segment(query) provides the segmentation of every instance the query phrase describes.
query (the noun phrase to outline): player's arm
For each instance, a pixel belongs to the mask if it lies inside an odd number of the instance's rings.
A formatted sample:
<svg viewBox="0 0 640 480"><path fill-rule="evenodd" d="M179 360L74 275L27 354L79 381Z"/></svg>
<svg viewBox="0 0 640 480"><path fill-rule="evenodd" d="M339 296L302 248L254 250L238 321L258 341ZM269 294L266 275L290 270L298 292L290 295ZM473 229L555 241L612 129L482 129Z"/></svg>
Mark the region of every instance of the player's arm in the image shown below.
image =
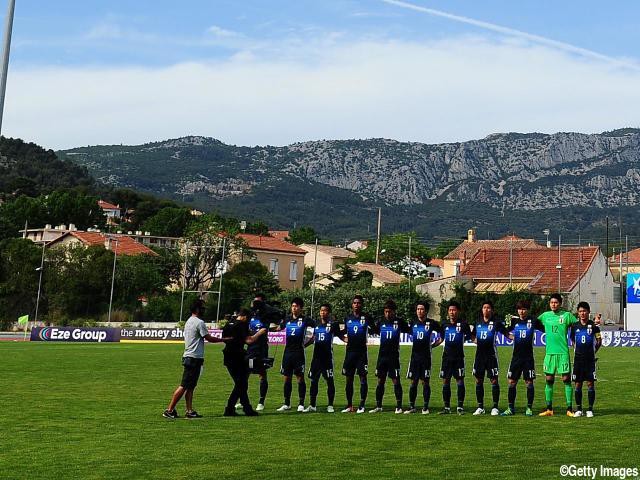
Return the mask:
<svg viewBox="0 0 640 480"><path fill-rule="evenodd" d="M575 325L571 325L569 328L569 337L573 348L575 349L576 347L575 340L575 336L576 332Z"/></svg>
<svg viewBox="0 0 640 480"><path fill-rule="evenodd" d="M594 320L594 324L600 326L602 322L602 315L603 314L599 313L595 316Z"/></svg>
<svg viewBox="0 0 640 480"><path fill-rule="evenodd" d="M208 333L203 337L203 338L209 342L214 343L220 343L232 340L233 337L216 337Z"/></svg>
<svg viewBox="0 0 640 480"><path fill-rule="evenodd" d="M434 348L440 345L444 342L444 329L441 323L435 320L433 320L432 322L431 320L432 327L432 331L436 332L439 336L432 342L431 347Z"/></svg>
<svg viewBox="0 0 640 480"><path fill-rule="evenodd" d="M599 350L602 345L602 340L601 331L599 327L595 326L594 328L595 344L595 353Z"/></svg>
<svg viewBox="0 0 640 480"><path fill-rule="evenodd" d="M545 327L543 323L543 321L542 323L538 317L534 322L534 328L539 331L541 332L545 332Z"/></svg>

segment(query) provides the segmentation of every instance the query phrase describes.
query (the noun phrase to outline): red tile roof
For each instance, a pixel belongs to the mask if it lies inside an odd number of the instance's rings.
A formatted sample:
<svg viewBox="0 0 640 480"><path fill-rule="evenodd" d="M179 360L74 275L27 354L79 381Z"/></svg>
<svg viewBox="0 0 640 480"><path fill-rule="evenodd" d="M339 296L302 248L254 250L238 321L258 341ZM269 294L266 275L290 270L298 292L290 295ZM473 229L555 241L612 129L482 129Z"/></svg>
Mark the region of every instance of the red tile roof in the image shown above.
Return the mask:
<svg viewBox="0 0 640 480"><path fill-rule="evenodd" d="M130 237L125 235L109 235L112 239L111 244L109 249L113 251L118 255L138 255L142 254L157 255L154 251ZM101 246L105 247L109 245L108 237L105 233L93 232L71 231L51 242L49 245L55 244L70 236L74 237L87 246Z"/></svg>
<svg viewBox="0 0 640 480"><path fill-rule="evenodd" d="M275 238L279 238L283 240L287 239L289 236L289 231L287 230L269 230L268 232L271 236Z"/></svg>
<svg viewBox="0 0 640 480"><path fill-rule="evenodd" d="M251 234L241 234L237 236L241 238L247 243L248 248L255 250L274 251L293 254L300 254L304 255L308 252L292 244L281 239L268 236L264 236Z"/></svg>
<svg viewBox="0 0 640 480"><path fill-rule="evenodd" d="M513 249L510 276L510 249L485 249L478 251L462 270L461 276L478 280L495 280L508 281L510 277L519 283L528 282L528 290L534 293L548 293L558 290L558 253L557 249L537 248ZM562 266L560 280L560 289L564 292L571 291L589 268L600 251L599 247L562 247L560 255L560 262Z"/></svg>
<svg viewBox="0 0 640 480"><path fill-rule="evenodd" d="M372 273L373 279L385 284L400 284L405 278L401 275L384 266L378 264L357 262L359 263L352 265L353 270L358 272L367 271Z"/></svg>
<svg viewBox="0 0 640 480"><path fill-rule="evenodd" d="M440 259L434 258L430 260L429 265L432 266L443 268L444 266L444 259Z"/></svg>
<svg viewBox="0 0 640 480"><path fill-rule="evenodd" d="M543 249L545 247L536 243L534 239L524 239L514 236L509 236L496 240L476 240L472 242L465 240L443 258L448 260L471 259L480 249L505 249L538 248Z"/></svg>
<svg viewBox="0 0 640 480"><path fill-rule="evenodd" d="M99 199L98 204L102 209L115 210L119 210L119 206L114 205L108 202L101 200L100 201Z"/></svg>
<svg viewBox="0 0 640 480"><path fill-rule="evenodd" d="M626 262L630 264L640 264L640 248L630 250L626 253L622 252L622 257L623 267ZM617 253L610 257L609 261L612 267L619 266L620 262L620 255L621 254Z"/></svg>

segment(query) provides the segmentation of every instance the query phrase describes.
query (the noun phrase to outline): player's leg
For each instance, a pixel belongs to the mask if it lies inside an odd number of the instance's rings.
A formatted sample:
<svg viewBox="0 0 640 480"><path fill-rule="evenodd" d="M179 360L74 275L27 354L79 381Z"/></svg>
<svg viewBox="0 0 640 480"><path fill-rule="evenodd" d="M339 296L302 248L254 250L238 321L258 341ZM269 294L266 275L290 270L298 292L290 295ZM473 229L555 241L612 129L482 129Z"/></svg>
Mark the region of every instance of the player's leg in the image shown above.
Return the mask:
<svg viewBox="0 0 640 480"><path fill-rule="evenodd" d="M346 376L345 381L345 391L347 406L343 412L349 411L353 411L353 405L354 383L354 376L352 375L350 376Z"/></svg>
<svg viewBox="0 0 640 480"><path fill-rule="evenodd" d="M462 366L458 368L455 377L457 385L457 413L460 415L464 414L464 403L466 391L464 380L465 373L464 370L464 363Z"/></svg>
<svg viewBox="0 0 640 480"><path fill-rule="evenodd" d="M327 410L330 414L334 412L334 406L335 394L336 392L334 378L333 367L331 364L330 368L326 369L322 374L327 384L327 391L328 403Z"/></svg>
<svg viewBox="0 0 640 480"><path fill-rule="evenodd" d="M415 413L415 402L417 397L417 393L419 378L415 371L417 362L418 364L418 359L411 358L408 367L406 377L410 381L409 394L409 408L404 412L407 414Z"/></svg>
<svg viewBox="0 0 640 480"><path fill-rule="evenodd" d="M562 379L564 386L565 396L567 408L567 416L573 416L573 389L571 385L571 377L569 373L562 374Z"/></svg>
<svg viewBox="0 0 640 480"><path fill-rule="evenodd" d="M395 413L398 414L402 413L402 407L403 391L401 382L399 376L399 368L395 368L388 372L391 379L394 387L394 393L396 401L396 408ZM394 365L398 367L400 365Z"/></svg>
<svg viewBox="0 0 640 480"><path fill-rule="evenodd" d="M365 353L360 356L357 369L360 380L360 403L356 413L365 413L365 405L368 393L368 363L367 354Z"/></svg>
<svg viewBox="0 0 640 480"><path fill-rule="evenodd" d="M304 373L304 364L296 371L296 375L298 387L299 402L298 407L298 411L301 412L304 410L304 404L306 396L306 385Z"/></svg>
<svg viewBox="0 0 640 480"><path fill-rule="evenodd" d="M575 383L575 391L574 391L576 406L576 410L573 416L578 417L582 416L582 405L583 393L582 388L584 382L576 380ZM575 369L574 371L574 379L575 377Z"/></svg>
<svg viewBox="0 0 640 480"><path fill-rule="evenodd" d="M321 372L319 368L312 362L310 370L308 375L310 379L310 391L309 389L310 400L309 407L304 412L311 412L316 410L316 405L317 397L319 389L319 380L321 376Z"/></svg>
<svg viewBox="0 0 640 480"><path fill-rule="evenodd" d="M441 369L440 373L440 377L443 382L442 392L443 404L443 410L439 413L444 414L450 414L451 387L450 383L453 375L452 367L451 367L449 359L443 356Z"/></svg>
<svg viewBox="0 0 640 480"><path fill-rule="evenodd" d="M290 410L291 397L292 391L292 373L286 372L288 373L283 373L283 377L284 381L283 390L284 402L282 406L276 410L281 411L285 411Z"/></svg>
<svg viewBox="0 0 640 480"><path fill-rule="evenodd" d="M259 411L264 409L264 407L268 390L268 375L266 369L264 369L258 372L259 378L259 395L260 395L258 404L256 408Z"/></svg>
<svg viewBox="0 0 640 480"><path fill-rule="evenodd" d="M484 386L485 368L484 361L477 351L472 372L475 380L475 387L477 403L477 408L472 415L481 415L485 413L484 404Z"/></svg>
<svg viewBox="0 0 640 480"><path fill-rule="evenodd" d="M430 380L430 371L426 369L424 378L422 379L423 389L423 407L422 414L429 414L429 406L431 393Z"/></svg>
<svg viewBox="0 0 640 480"><path fill-rule="evenodd" d="M498 361L496 356L492 356L487 359L487 375L489 378L491 384L493 405L491 411L491 415L495 416L500 414L498 406L499 406L500 393L499 378L499 372Z"/></svg>
<svg viewBox="0 0 640 480"><path fill-rule="evenodd" d="M594 374L594 379L590 381L587 382L588 388L588 402L587 417L592 417L593 415L593 408L595 401L596 394L595 389L595 376Z"/></svg>
<svg viewBox="0 0 640 480"><path fill-rule="evenodd" d="M553 390L555 379L555 375L557 367L556 355L546 354L544 359L544 363L543 367L546 381L545 386L545 396L546 410L541 413L540 416L553 416Z"/></svg>
<svg viewBox="0 0 640 480"><path fill-rule="evenodd" d="M381 362L378 362L378 367L376 370L377 382L375 396L376 403L376 407L368 412L371 413L375 413L382 412L382 407L383 399L385 391L385 386L387 375L386 369L382 369L382 365Z"/></svg>
<svg viewBox="0 0 640 480"><path fill-rule="evenodd" d="M500 415L506 416L515 414L515 404L517 389L517 380L512 378L508 378L508 408Z"/></svg>
<svg viewBox="0 0 640 480"><path fill-rule="evenodd" d="M345 393L347 405L345 409L341 411L346 414L353 411L354 378L356 371L356 365L355 365L353 352L346 352L345 359L343 365L342 373L345 377Z"/></svg>
<svg viewBox="0 0 640 480"><path fill-rule="evenodd" d="M175 408L177 404L184 394L186 389L181 385L176 388L176 389L172 395L172 397L167 407L167 408L163 414L166 418L177 418L177 412L175 412Z"/></svg>

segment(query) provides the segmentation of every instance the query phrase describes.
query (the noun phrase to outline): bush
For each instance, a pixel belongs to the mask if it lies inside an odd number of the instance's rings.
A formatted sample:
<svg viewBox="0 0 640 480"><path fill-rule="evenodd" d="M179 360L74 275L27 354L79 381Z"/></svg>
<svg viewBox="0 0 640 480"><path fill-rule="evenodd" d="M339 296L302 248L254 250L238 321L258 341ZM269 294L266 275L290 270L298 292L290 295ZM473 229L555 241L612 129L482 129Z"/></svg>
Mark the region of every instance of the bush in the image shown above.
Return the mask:
<svg viewBox="0 0 640 480"><path fill-rule="evenodd" d="M196 293L186 293L184 297L183 310L183 319L180 318L180 308L182 295L181 292L172 292L166 295L150 297L148 305L143 310L143 317L145 321L160 322L177 322L189 317L189 310L191 303L198 298Z"/></svg>

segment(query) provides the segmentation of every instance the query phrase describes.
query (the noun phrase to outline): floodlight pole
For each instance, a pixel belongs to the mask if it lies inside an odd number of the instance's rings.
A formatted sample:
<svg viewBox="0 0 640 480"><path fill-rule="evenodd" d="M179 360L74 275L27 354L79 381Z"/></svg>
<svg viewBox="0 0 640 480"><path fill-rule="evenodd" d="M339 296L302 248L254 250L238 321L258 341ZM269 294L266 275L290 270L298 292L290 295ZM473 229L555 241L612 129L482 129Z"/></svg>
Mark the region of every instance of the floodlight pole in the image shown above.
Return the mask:
<svg viewBox="0 0 640 480"><path fill-rule="evenodd" d="M15 6L15 0L9 0L8 9L5 26L3 46L2 67L0 82L0 133L2 129L2 122L4 107L8 68L10 53L10 48Z"/></svg>
<svg viewBox="0 0 640 480"><path fill-rule="evenodd" d="M115 249L112 249L114 253L114 257L112 273L112 278L110 296L108 315L108 322L110 325L111 319L112 307L114 290L115 274L117 257L118 239L115 239L115 244ZM114 240L110 238L110 239L110 245Z"/></svg>
<svg viewBox="0 0 640 480"><path fill-rule="evenodd" d="M223 239L222 253L220 273L219 289L218 294L217 310L216 317L216 322L219 322L219 318L221 305L221 297L223 277L223 271L226 252L226 238Z"/></svg>
<svg viewBox="0 0 640 480"><path fill-rule="evenodd" d="M318 251L318 238L316 238L315 241L315 245L314 264L312 284L311 293L311 310L310 314L312 319L315 317L313 317L314 309L314 302L315 298L314 298L316 282L317 255Z"/></svg>
<svg viewBox="0 0 640 480"><path fill-rule="evenodd" d="M39 270L39 277L37 297L35 312L34 323L34 329L36 325L38 319L39 303L41 294L41 290L43 271L44 264L45 250L46 243L43 241L42 249L41 262Z"/></svg>
<svg viewBox="0 0 640 480"><path fill-rule="evenodd" d="M183 315L183 309L184 299L186 287L187 265L189 248L189 242L185 242L185 257L183 271L183 284L182 288L181 297L180 312L178 322L182 321Z"/></svg>

